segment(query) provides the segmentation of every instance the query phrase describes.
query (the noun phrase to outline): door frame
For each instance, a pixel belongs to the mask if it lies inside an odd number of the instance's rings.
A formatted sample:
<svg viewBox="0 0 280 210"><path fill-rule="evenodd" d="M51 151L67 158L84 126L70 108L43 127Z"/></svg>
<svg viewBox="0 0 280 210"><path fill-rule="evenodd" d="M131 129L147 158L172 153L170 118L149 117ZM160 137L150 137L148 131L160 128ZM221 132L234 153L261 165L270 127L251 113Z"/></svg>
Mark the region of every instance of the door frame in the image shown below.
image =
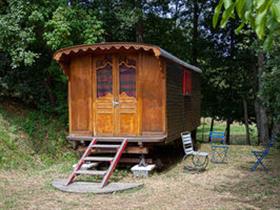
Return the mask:
<svg viewBox="0 0 280 210"><path fill-rule="evenodd" d="M125 53L106 53L112 56L112 88L113 100L119 101L120 91L119 65L118 61L121 55L128 56L135 58L136 62L136 73L135 77L136 87L136 93L135 91L136 97L136 126L137 126L136 130L135 135L126 135L129 136L141 136L142 121L142 117L141 113L142 103L141 97L142 93L140 86L140 82L139 80L140 76L140 72L142 57L139 53L134 53L132 54L123 52ZM93 136L97 136L96 121L96 109L97 89L96 66L96 62L97 58L107 54L100 54L98 55L92 55L92 65L91 63L92 69L92 108L93 112L91 117L92 125ZM125 136L120 134L120 115L119 106L113 108L112 115L113 113L113 133L112 131L113 136Z"/></svg>

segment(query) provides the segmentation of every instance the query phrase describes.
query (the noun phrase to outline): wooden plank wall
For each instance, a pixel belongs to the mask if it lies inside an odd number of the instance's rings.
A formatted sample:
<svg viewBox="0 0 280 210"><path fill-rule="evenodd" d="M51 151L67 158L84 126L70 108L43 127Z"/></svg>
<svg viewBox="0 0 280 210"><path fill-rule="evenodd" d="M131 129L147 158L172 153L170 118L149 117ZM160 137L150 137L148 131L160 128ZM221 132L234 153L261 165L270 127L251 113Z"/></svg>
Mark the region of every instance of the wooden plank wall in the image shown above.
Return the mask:
<svg viewBox="0 0 280 210"><path fill-rule="evenodd" d="M187 130L192 131L200 124L200 74L192 71L192 92L191 96L182 96L182 84L183 72L180 66L171 62L164 62L162 67L157 58L147 53L143 53L140 57L139 64L139 75L137 85L140 90L140 94L138 99L141 99L139 105L141 105L139 112L142 116L140 121L141 125L140 135L155 135L167 133L167 141L171 141L180 137L180 133ZM91 56L79 56L72 59L70 66L71 70L69 88L70 133L85 135L92 135L92 129L93 125L92 114L94 111L92 105L92 79ZM166 75L165 72L164 65L166 68Z"/></svg>
<svg viewBox="0 0 280 210"><path fill-rule="evenodd" d="M143 59L141 71L138 79L139 79L142 97L142 134L145 135L161 134L165 132L165 96L164 98L165 90L165 82L164 73L161 71L159 59L150 54L142 53Z"/></svg>
<svg viewBox="0 0 280 210"><path fill-rule="evenodd" d="M70 69L71 67L69 86L69 94L68 98L69 102L70 126L70 133L74 133L80 135L92 135L92 76L91 59L91 55L85 56L79 56L75 57L71 60Z"/></svg>
<svg viewBox="0 0 280 210"><path fill-rule="evenodd" d="M184 98L182 94L182 84L183 72L175 63L167 62L166 65L166 81L167 91L166 100L167 114L166 112L167 118L167 141L171 141L180 137L180 133L184 130L184 123L185 121L183 113L184 113Z"/></svg>
<svg viewBox="0 0 280 210"><path fill-rule="evenodd" d="M200 78L200 74L195 72L192 72L192 94L189 96L185 96L184 99L184 115L186 119L186 123L184 129L186 131L191 131L198 127L200 125L200 121L201 101L201 95Z"/></svg>
<svg viewBox="0 0 280 210"><path fill-rule="evenodd" d="M191 131L195 129L199 125L200 121L200 97L201 99L200 90L200 77L199 73L192 72L192 94L189 96L183 96L182 91L182 84L183 72L180 66L176 64L171 62L167 62L166 68L167 67L166 73L167 81L166 79L167 93L166 103L167 109L167 130L168 130L167 142L180 138L180 133L184 131Z"/></svg>

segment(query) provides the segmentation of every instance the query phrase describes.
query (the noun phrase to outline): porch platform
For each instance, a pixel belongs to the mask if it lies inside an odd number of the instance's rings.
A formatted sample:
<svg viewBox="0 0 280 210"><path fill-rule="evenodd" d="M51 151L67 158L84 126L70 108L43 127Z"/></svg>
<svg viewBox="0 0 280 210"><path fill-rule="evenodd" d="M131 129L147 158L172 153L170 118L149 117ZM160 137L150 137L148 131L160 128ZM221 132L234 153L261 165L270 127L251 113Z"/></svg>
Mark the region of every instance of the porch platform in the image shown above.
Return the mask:
<svg viewBox="0 0 280 210"><path fill-rule="evenodd" d="M127 142L140 143L157 143L164 142L167 136L165 135L158 135L144 136L126 137L121 136L117 137L109 136L83 136L73 135L69 135L68 137L67 135L67 140L72 141L90 141L94 138L96 138L103 141L104 142L116 142L121 141L125 138L129 141Z"/></svg>
<svg viewBox="0 0 280 210"><path fill-rule="evenodd" d="M106 186L103 188L100 187L100 183L78 181L71 184L67 186L65 184L67 180L65 179L57 179L52 182L53 187L60 190L64 192L81 193L88 193L101 194L105 194L123 191L143 187L143 184L137 183L110 183Z"/></svg>

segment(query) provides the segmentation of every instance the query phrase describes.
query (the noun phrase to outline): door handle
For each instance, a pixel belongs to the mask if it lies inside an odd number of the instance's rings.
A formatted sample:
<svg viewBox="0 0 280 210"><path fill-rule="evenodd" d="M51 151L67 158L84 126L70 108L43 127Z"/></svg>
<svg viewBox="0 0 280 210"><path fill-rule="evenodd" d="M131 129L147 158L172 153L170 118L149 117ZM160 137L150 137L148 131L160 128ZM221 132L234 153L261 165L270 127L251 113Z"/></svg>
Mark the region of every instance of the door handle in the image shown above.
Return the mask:
<svg viewBox="0 0 280 210"><path fill-rule="evenodd" d="M112 100L112 103L114 107L119 105L119 102L114 100Z"/></svg>

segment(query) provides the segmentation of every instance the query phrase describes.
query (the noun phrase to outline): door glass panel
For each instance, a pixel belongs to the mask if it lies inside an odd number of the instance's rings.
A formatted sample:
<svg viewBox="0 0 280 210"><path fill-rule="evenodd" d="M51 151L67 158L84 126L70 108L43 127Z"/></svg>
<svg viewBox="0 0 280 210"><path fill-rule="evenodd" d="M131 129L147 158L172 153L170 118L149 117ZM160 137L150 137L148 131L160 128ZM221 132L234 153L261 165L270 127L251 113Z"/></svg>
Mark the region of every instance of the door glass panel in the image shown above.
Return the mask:
<svg viewBox="0 0 280 210"><path fill-rule="evenodd" d="M136 61L132 59L121 58L120 61L119 66L120 90L120 94L126 94L127 96L136 97Z"/></svg>
<svg viewBox="0 0 280 210"><path fill-rule="evenodd" d="M96 71L97 89L97 97L101 97L105 96L110 93L111 95L112 93L112 57L108 56L109 57L106 57L102 60L97 60L96 63Z"/></svg>

